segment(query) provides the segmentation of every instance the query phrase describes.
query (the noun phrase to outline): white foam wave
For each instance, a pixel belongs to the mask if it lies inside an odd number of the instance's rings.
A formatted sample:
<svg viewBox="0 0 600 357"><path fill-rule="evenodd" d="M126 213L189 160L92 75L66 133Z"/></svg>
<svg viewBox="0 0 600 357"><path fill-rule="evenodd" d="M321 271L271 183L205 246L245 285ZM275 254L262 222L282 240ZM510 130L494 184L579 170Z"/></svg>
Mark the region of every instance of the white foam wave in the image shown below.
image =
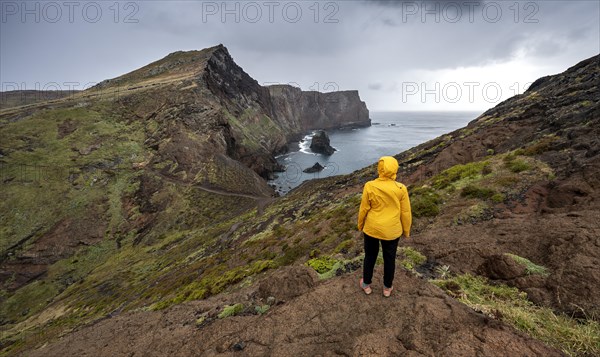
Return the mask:
<svg viewBox="0 0 600 357"><path fill-rule="evenodd" d="M305 136L303 139L299 144L299 152L306 154L309 154L314 155L314 154L310 149L311 142L314 135L314 132Z"/></svg>

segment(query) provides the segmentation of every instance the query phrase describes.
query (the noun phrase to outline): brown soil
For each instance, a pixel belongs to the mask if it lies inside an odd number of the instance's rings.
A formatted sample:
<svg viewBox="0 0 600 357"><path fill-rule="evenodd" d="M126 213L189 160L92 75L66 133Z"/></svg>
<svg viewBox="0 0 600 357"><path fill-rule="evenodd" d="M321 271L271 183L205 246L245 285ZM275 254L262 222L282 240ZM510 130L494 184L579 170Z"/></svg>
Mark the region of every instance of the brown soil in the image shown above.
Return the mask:
<svg viewBox="0 0 600 357"><path fill-rule="evenodd" d="M298 266L271 274L280 274L279 278L265 280L258 285L270 285L269 291L277 298L295 296L299 287L303 294L272 307L265 315L246 314L222 319L214 318L225 304L242 302L249 306L246 311L254 310L250 303L260 304L264 288L249 288L226 296L222 295L206 300L180 305L164 311L130 313L101 321L66 336L56 342L28 354L28 356L62 356L66 355L89 356L222 356L229 355L252 356L362 356L367 355L390 356L561 356L562 354L520 333L504 324L476 312L448 296L438 288L421 280L402 270L398 272L395 282L395 291L390 299L380 295L381 283L373 282L374 293L367 297L358 287L358 272L320 283L307 281L307 277L313 274L304 267ZM197 326L196 321L199 316L206 316L210 322Z"/></svg>

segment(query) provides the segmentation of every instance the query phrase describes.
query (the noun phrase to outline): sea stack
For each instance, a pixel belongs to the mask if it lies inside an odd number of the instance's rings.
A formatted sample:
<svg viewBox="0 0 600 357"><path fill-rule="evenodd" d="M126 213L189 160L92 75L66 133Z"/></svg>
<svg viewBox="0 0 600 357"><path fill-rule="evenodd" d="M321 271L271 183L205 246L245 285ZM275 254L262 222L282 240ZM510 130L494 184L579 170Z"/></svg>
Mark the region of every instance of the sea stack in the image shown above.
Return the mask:
<svg viewBox="0 0 600 357"><path fill-rule="evenodd" d="M337 150L330 146L330 140L328 134L323 130L318 130L314 135L311 143L310 148L313 152L322 154L327 155L331 155Z"/></svg>

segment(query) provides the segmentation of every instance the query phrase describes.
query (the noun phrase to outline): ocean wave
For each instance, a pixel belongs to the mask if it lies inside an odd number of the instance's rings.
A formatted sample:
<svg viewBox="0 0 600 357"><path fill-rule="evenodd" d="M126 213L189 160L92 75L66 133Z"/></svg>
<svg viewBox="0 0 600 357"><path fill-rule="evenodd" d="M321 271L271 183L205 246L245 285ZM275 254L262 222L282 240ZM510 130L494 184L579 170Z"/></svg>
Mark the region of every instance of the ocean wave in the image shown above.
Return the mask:
<svg viewBox="0 0 600 357"><path fill-rule="evenodd" d="M311 151L310 147L312 140L313 137L315 133L313 131L313 133L306 135L303 139L299 144L299 152L306 154L315 155L317 155Z"/></svg>

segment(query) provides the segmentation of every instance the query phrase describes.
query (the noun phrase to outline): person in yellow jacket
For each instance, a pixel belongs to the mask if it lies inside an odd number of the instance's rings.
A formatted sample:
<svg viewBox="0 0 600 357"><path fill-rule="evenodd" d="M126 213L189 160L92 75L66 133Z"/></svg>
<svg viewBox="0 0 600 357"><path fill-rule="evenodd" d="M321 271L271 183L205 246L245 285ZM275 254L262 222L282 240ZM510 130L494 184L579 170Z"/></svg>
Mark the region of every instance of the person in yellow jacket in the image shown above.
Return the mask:
<svg viewBox="0 0 600 357"><path fill-rule="evenodd" d="M395 270L395 262L398 243L401 236L409 238L412 219L410 201L406 186L396 181L396 177L399 165L396 159L390 156L384 156L378 160L378 178L365 184L358 216L358 229L364 233L364 245L365 255L363 267L363 276L360 282L360 286L367 295L373 291L370 286L379 249L379 245L381 242L384 262L384 284L383 295L387 297L391 295Z"/></svg>

